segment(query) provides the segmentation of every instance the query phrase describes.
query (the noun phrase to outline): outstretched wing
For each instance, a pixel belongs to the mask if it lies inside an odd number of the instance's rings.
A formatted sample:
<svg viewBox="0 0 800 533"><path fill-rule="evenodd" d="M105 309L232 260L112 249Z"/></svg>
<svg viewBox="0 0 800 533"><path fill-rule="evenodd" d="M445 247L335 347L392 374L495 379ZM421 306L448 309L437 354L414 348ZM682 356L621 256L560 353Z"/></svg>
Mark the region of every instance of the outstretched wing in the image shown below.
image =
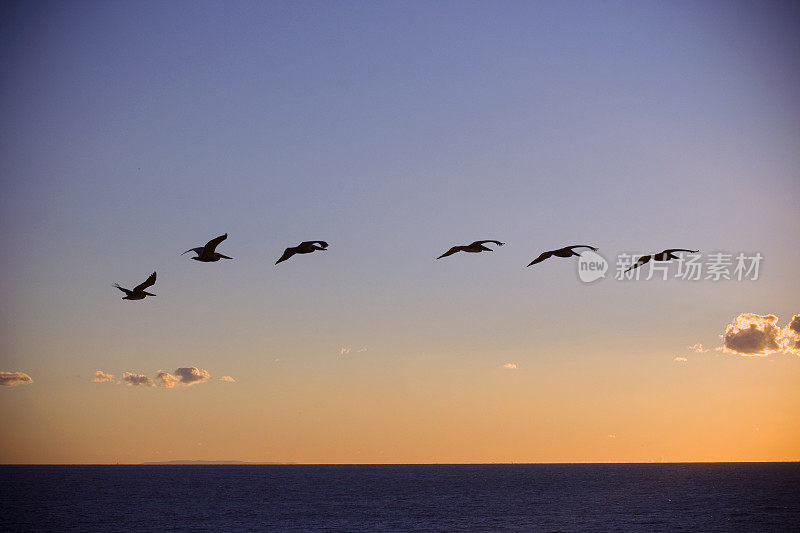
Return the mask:
<svg viewBox="0 0 800 533"><path fill-rule="evenodd" d="M566 249L572 250L575 248L583 247L588 248L594 251L597 251L598 249L599 248L588 245L574 245L563 248Z"/></svg>
<svg viewBox="0 0 800 533"><path fill-rule="evenodd" d="M640 257L636 263L624 271L627 272L643 265L650 261L652 257L652 255L645 255L641 257Z"/></svg>
<svg viewBox="0 0 800 533"><path fill-rule="evenodd" d="M142 292L147 288L153 285L156 281L156 272L153 272L147 279L147 280L133 288L133 292Z"/></svg>
<svg viewBox="0 0 800 533"><path fill-rule="evenodd" d="M674 252L684 252L697 253L698 251L699 250L679 249L667 249L660 253L665 254L670 254Z"/></svg>
<svg viewBox="0 0 800 533"><path fill-rule="evenodd" d="M227 233L211 240L204 246L203 251L203 255L207 255L213 253L217 245L218 245L228 237Z"/></svg>
<svg viewBox="0 0 800 533"><path fill-rule="evenodd" d="M323 248L327 248L329 246L327 242L323 241L305 241L300 244L300 246L317 244L321 247Z"/></svg>
<svg viewBox="0 0 800 533"><path fill-rule="evenodd" d="M116 283L112 285L114 286L113 287L117 288L123 292L127 295L129 295L133 292L120 286L120 285Z"/></svg>
<svg viewBox="0 0 800 533"><path fill-rule="evenodd" d="M495 240L482 240L480 241L476 241L469 245L470 246L480 246L486 243L494 243L498 245L499 246L503 246L504 244L505 243Z"/></svg>
<svg viewBox="0 0 800 533"><path fill-rule="evenodd" d="M202 255L204 248L202 247L196 247L198 248L193 248L186 251L181 254L182 255L183 255L190 252L195 252L198 256Z"/></svg>
<svg viewBox="0 0 800 533"><path fill-rule="evenodd" d="M542 253L535 259L529 264L526 266L528 267L541 262L551 257L552 255L552 251L548 251Z"/></svg>
<svg viewBox="0 0 800 533"><path fill-rule="evenodd" d="M440 256L435 259L440 259L454 254L460 251L462 247L460 246L455 246L451 248L446 252Z"/></svg>
<svg viewBox="0 0 800 533"><path fill-rule="evenodd" d="M294 248L286 248L282 256L277 260L275 264L277 265L277 264L286 260L293 256L296 252L295 252Z"/></svg>

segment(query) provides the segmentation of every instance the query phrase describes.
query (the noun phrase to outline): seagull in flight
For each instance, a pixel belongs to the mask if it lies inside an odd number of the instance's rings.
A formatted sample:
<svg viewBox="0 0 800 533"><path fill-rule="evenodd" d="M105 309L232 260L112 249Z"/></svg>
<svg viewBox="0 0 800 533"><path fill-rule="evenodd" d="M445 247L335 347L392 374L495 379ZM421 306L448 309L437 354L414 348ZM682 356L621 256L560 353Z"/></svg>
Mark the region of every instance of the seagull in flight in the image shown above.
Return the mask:
<svg viewBox="0 0 800 533"><path fill-rule="evenodd" d="M494 243L501 247L505 243L495 240L480 240L482 241L477 241L465 246L455 246L451 248L446 252L435 259L439 259L449 256L458 252L465 252L476 253L484 251L495 251L483 245L486 243Z"/></svg>
<svg viewBox="0 0 800 533"><path fill-rule="evenodd" d="M122 299L133 300L141 300L149 296L157 296L144 290L153 285L156 281L156 272L153 272L144 282L138 285L131 290L123 288L119 284L115 283L113 286L126 294Z"/></svg>
<svg viewBox="0 0 800 533"><path fill-rule="evenodd" d="M281 262L287 260L296 254L304 254L311 253L318 250L327 251L328 243L324 241L303 241L298 246L286 248L282 256L276 261L276 265Z"/></svg>
<svg viewBox="0 0 800 533"><path fill-rule="evenodd" d="M633 265L624 271L626 272L639 267L647 263L652 260L655 261L668 261L672 259L681 259L673 253L675 252L683 252L696 253L700 250L678 249L668 249L659 253L641 256L634 265Z"/></svg>
<svg viewBox="0 0 800 533"><path fill-rule="evenodd" d="M576 248L580 248L582 247L590 249L597 252L598 248L587 245L574 245L572 246L568 246L560 249L547 251L542 253L527 266L528 267L541 262L551 257L558 257L567 258L573 256L580 256L581 254L573 250Z"/></svg>
<svg viewBox="0 0 800 533"><path fill-rule="evenodd" d="M195 252L197 255L191 259L202 262L215 262L221 259L233 259L230 257L216 252L215 249L218 245L228 237L227 233L211 240L203 247L192 248L181 254L182 255L189 252Z"/></svg>

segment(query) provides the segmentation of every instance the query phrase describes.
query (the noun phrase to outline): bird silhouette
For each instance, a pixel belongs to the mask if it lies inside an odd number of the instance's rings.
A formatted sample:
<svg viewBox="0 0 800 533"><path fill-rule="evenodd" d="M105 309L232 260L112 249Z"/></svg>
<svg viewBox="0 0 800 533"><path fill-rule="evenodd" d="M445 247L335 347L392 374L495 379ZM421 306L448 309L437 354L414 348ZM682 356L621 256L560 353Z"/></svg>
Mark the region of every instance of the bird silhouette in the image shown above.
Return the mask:
<svg viewBox="0 0 800 533"><path fill-rule="evenodd" d="M286 248L282 256L276 261L276 265L279 263L287 260L296 254L304 254L311 253L318 250L325 251L329 245L324 241L303 241L298 246Z"/></svg>
<svg viewBox="0 0 800 533"><path fill-rule="evenodd" d="M228 237L227 233L209 241L204 247L199 247L190 249L182 253L181 255L191 252L195 252L197 255L191 259L202 262L215 262L221 259L233 259L230 257L216 252L215 249L218 245Z"/></svg>
<svg viewBox="0 0 800 533"><path fill-rule="evenodd" d="M574 245L572 246L568 246L560 249L547 251L542 253L530 263L526 266L528 267L541 262L551 257L558 257L567 258L573 256L580 256L580 253L574 251L575 248L585 247L597 252L598 248L587 245Z"/></svg>
<svg viewBox="0 0 800 533"><path fill-rule="evenodd" d="M495 251L483 245L486 243L494 243L501 247L505 244L496 240L482 240L480 241L476 241L468 245L462 246L454 246L436 259L440 259L454 254L458 252L463 252L476 253L484 251Z"/></svg>
<svg viewBox="0 0 800 533"><path fill-rule="evenodd" d="M145 298L148 296L157 296L144 290L153 285L156 281L156 272L153 272L144 282L138 285L131 290L123 288L119 284L115 283L113 286L126 294L122 299L133 300L140 300Z"/></svg>
<svg viewBox="0 0 800 533"><path fill-rule="evenodd" d="M646 255L640 257L635 264L624 271L626 272L639 267L647 263L652 260L655 261L668 261L672 259L680 259L680 257L674 255L674 252L683 252L696 253L700 250L678 249L667 249L659 253Z"/></svg>

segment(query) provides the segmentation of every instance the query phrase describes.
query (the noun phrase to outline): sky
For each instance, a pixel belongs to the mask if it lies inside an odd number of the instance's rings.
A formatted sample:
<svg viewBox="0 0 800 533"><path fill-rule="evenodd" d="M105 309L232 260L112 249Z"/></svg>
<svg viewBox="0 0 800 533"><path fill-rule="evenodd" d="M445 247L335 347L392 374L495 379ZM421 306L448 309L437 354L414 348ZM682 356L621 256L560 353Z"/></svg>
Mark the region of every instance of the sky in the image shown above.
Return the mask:
<svg viewBox="0 0 800 533"><path fill-rule="evenodd" d="M800 363L789 324L800 311L798 230L800 226L800 6L787 2L2 2L0 22L0 247L0 463L102 463L185 460L321 463L800 461ZM655 253L668 247L763 256L757 280L706 280L668 279L614 279L618 253ZM554 258L525 269L540 252L573 244L595 245L610 265L605 278L586 284L579 279L577 258ZM201 264L180 253L228 232L218 251L235 259ZM112 284L135 286L157 270L156 297L126 302ZM496 251L434 259L448 249L480 239L500 239ZM309 240L325 240L330 248L273 265L285 248Z"/></svg>

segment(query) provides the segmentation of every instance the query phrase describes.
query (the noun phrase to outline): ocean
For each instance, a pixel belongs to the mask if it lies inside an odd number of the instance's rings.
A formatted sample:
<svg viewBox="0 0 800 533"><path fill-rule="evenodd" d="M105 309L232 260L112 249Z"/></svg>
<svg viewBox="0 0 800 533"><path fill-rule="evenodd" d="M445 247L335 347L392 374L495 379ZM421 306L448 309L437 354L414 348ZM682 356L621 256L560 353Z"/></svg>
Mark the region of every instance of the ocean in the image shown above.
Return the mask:
<svg viewBox="0 0 800 533"><path fill-rule="evenodd" d="M389 465L230 465L57 466L0 466L0 529L7 531L372 531L628 531L757 532L800 531L800 463L696 463L688 464L585 464Z"/></svg>

